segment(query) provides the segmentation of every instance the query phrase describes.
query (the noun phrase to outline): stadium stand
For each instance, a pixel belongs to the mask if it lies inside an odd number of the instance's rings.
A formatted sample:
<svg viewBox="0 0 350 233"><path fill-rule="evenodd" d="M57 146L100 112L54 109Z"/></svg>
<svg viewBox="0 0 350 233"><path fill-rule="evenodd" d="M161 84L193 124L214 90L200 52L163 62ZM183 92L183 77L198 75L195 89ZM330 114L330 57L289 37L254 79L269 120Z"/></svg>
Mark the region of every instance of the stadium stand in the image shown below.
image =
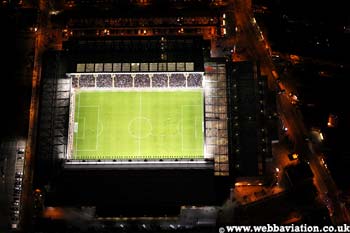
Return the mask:
<svg viewBox="0 0 350 233"><path fill-rule="evenodd" d="M202 87L202 76L203 75L195 73L197 74L189 74L189 76L187 78L187 86L190 87Z"/></svg>
<svg viewBox="0 0 350 233"><path fill-rule="evenodd" d="M111 87L113 86L113 82L112 77L110 74L98 74L96 81L96 86L99 87Z"/></svg>
<svg viewBox="0 0 350 233"><path fill-rule="evenodd" d="M171 74L169 82L169 86L172 87L186 87L186 76L185 78L184 74Z"/></svg>
<svg viewBox="0 0 350 233"><path fill-rule="evenodd" d="M72 75L72 87L74 88L78 88L79 86L79 80L77 76L76 75Z"/></svg>
<svg viewBox="0 0 350 233"><path fill-rule="evenodd" d="M133 87L133 79L131 75L125 74L117 74L114 79L114 86L117 87Z"/></svg>
<svg viewBox="0 0 350 233"><path fill-rule="evenodd" d="M168 85L168 76L165 74L154 74L152 78L152 87L167 87Z"/></svg>
<svg viewBox="0 0 350 233"><path fill-rule="evenodd" d="M99 73L94 75L90 73L88 74L70 74L69 76L72 80L72 88L114 88L112 87L121 88L183 88L188 87L190 88L203 87L203 78L202 74L198 73L191 73L187 75L180 73L174 73L170 74L166 73L153 73L155 74L141 73L135 74L135 76L131 74L124 74L118 73L114 74L110 73Z"/></svg>
<svg viewBox="0 0 350 233"><path fill-rule="evenodd" d="M90 18L92 19L86 18L77 18L69 19L68 24L70 27L89 28L93 25L99 27L123 27L127 26L129 27L142 25L143 26L148 26L157 25L161 24L165 26L176 26L183 25L181 26L203 25L201 26L216 25L219 19L215 17L209 19L208 17L202 17L198 16L196 17L188 16L186 17L176 17L154 18L149 19L145 18L141 19L143 20L132 18L110 18L104 19Z"/></svg>
<svg viewBox="0 0 350 233"><path fill-rule="evenodd" d="M148 74L136 74L136 76L134 78L134 87L150 87L150 78Z"/></svg>
<svg viewBox="0 0 350 233"><path fill-rule="evenodd" d="M89 74L89 75L82 74L80 77L79 82L79 86L82 87L95 87L95 78L94 76Z"/></svg>

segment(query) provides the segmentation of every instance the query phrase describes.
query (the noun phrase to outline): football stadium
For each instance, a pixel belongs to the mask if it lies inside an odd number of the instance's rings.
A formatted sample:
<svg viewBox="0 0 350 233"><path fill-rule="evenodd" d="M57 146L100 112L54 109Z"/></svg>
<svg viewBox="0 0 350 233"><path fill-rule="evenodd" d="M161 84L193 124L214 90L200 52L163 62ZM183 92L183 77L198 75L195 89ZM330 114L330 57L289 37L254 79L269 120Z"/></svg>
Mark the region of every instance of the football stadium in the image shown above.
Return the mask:
<svg viewBox="0 0 350 233"><path fill-rule="evenodd" d="M142 2L142 7L136 9L120 8L122 1L108 1L108 7L99 9L94 1L75 1L79 4L92 4L91 11L86 8L77 11L73 4L57 16L51 15L57 25L58 40L62 43L48 47L43 53L40 69L40 85L36 90L38 94L38 115L35 142L35 171L33 177L33 187L43 190L46 207L78 208L84 213L87 207L96 220L106 221L113 225L120 220L139 224L147 219L151 225L158 221L179 219L189 225L189 219L197 224L205 222L191 214L204 207L220 206L230 198L236 177L253 178L263 175L269 151L267 132L260 124L265 122L266 94L264 80L258 78L258 65L232 62L230 53L224 49L226 29L225 22L229 23L231 13L215 4L221 1L201 1L210 4L210 9L199 7L191 1L171 1L174 6L163 10L163 1L125 1L133 4ZM145 2L160 5L163 11L158 16L154 14L154 8L146 6ZM110 10L118 7L118 15ZM206 210L203 216L206 220Z"/></svg>
<svg viewBox="0 0 350 233"><path fill-rule="evenodd" d="M204 52L208 45L201 37L119 37L106 39L71 39L65 43L62 51L47 52L44 59L39 123L37 168L35 181L37 187L45 187L48 183L50 188L46 194L46 205L51 206L95 206L98 216L177 216L182 206L198 206L219 204L227 194L229 173L228 144L227 85L225 60L209 60Z"/></svg>
<svg viewBox="0 0 350 233"><path fill-rule="evenodd" d="M228 152L226 69L225 61L203 61L208 55L204 54L208 44L200 37L119 37L108 40L100 39L72 39L64 43L64 51L47 53L43 71L43 79L41 116L39 125L40 129L38 150L41 157L52 161L50 166L55 166L57 159L63 162L65 168L81 168L85 166L105 168L113 166L118 169L135 167L139 168L143 166L152 169L175 167L183 168L198 167L214 169L215 175L228 176Z"/></svg>

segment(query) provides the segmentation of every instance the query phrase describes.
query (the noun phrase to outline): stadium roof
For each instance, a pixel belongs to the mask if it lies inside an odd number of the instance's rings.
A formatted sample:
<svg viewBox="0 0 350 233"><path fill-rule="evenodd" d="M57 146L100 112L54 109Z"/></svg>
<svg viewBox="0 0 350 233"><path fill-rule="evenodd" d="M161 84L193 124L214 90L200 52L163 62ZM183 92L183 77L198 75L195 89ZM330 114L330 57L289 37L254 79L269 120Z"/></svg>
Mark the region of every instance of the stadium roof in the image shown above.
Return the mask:
<svg viewBox="0 0 350 233"><path fill-rule="evenodd" d="M64 48L67 53L67 58L69 59L72 66L69 70L69 72L75 72L76 64L79 63L116 62L194 62L194 71L204 71L204 64L203 66L204 59L203 48L208 46L201 36L196 36L169 36L165 37L159 36L151 36L149 37L119 37L97 38L73 38L64 43Z"/></svg>
<svg viewBox="0 0 350 233"><path fill-rule="evenodd" d="M145 216L177 215L181 205L214 205L218 203L215 193L215 182L212 169L204 170L175 170L107 170L103 171L99 170L65 170L53 185L55 191L47 194L47 206L96 206L100 216L104 215L115 216Z"/></svg>
<svg viewBox="0 0 350 233"><path fill-rule="evenodd" d="M258 130L259 129L265 126L259 111L260 111L259 102L263 98L258 94L259 90L257 83L259 76L259 81L263 81L256 70L253 62L235 62L230 64L228 74L229 75L230 87L232 90L232 94L236 96L236 98L232 98L231 103L231 112L232 118L236 118L235 126L240 126L230 130L239 134L238 138L239 143L232 149L237 151L236 156L236 165L239 172L239 176L254 176L252 177L263 175L264 169L263 156L261 142L262 137Z"/></svg>
<svg viewBox="0 0 350 233"><path fill-rule="evenodd" d="M66 17L71 18L82 17L96 17L101 18L112 17L116 18L117 17L139 18L144 17L159 17L190 16L194 17L199 16L217 16L220 9L212 4L213 0L197 1L165 1L167 0L154 1L146 7L142 6L140 7L128 0L126 1L115 1L111 0L105 1L87 0L81 1L77 0L73 2L77 7L67 8L61 15L60 13L59 18Z"/></svg>

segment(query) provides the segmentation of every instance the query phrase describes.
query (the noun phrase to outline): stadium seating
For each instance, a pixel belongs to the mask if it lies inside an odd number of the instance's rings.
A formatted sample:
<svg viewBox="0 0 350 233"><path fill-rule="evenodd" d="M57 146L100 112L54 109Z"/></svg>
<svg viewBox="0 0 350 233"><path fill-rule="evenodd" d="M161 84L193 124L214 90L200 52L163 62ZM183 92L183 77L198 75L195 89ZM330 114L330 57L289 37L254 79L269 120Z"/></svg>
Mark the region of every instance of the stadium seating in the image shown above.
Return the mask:
<svg viewBox="0 0 350 233"><path fill-rule="evenodd" d="M114 87L119 88L165 88L169 88L202 87L203 76L199 73L194 73L188 74L187 79L184 74L180 73L174 73L170 75L166 74L158 73L152 75L146 74L136 74L134 77L130 74L117 74L113 75L108 73L109 74L97 74L96 78L93 74L71 75L73 88L110 88Z"/></svg>
<svg viewBox="0 0 350 233"><path fill-rule="evenodd" d="M79 83L79 87L95 87L95 77L92 75L88 74L84 74L80 76Z"/></svg>
<svg viewBox="0 0 350 233"><path fill-rule="evenodd" d="M188 78L187 79L187 86L190 87L202 87L202 75L200 74L189 74Z"/></svg>
<svg viewBox="0 0 350 233"><path fill-rule="evenodd" d="M134 78L134 87L150 87L150 78L148 74L136 74L136 76Z"/></svg>
<svg viewBox="0 0 350 233"><path fill-rule="evenodd" d="M99 74L97 77L96 82L96 86L99 87L111 87L113 86L113 82L112 77L110 74Z"/></svg>
<svg viewBox="0 0 350 233"><path fill-rule="evenodd" d="M79 80L77 76L75 75L73 75L72 78L72 87L74 88L78 88L79 87L78 83L79 85Z"/></svg>
<svg viewBox="0 0 350 233"><path fill-rule="evenodd" d="M171 74L169 82L169 86L172 87L186 87L186 76L185 78L184 74Z"/></svg>
<svg viewBox="0 0 350 233"><path fill-rule="evenodd" d="M152 87L168 87L168 78L166 74L154 74L152 78Z"/></svg>
<svg viewBox="0 0 350 233"><path fill-rule="evenodd" d="M116 87L120 88L124 87L128 88L133 87L133 79L131 75L127 74L117 74L114 79L114 87Z"/></svg>

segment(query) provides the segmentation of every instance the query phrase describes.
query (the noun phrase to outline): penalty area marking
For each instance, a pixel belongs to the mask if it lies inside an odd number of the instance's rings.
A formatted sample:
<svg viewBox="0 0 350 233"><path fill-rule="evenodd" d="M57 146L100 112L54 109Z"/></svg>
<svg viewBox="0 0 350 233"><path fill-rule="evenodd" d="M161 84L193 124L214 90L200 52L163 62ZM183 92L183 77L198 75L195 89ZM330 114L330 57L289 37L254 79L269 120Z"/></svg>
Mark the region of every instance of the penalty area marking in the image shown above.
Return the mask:
<svg viewBox="0 0 350 233"><path fill-rule="evenodd" d="M163 120L161 121L159 125L160 129L161 132L158 134L153 134L154 136L163 137L169 137L181 135L180 134L181 128L180 130L181 125L179 120L175 117L170 117ZM175 129L173 133L171 132L166 132L167 129Z"/></svg>
<svg viewBox="0 0 350 233"><path fill-rule="evenodd" d="M78 119L77 126L77 131L74 133L77 133L77 135L76 139L79 140L77 139L81 140L85 139L85 126L86 126L85 122L86 120L85 117L81 118L82 120L83 118L83 123L82 127L83 125L83 131L82 129L83 134L84 135L80 136L79 132L81 132L81 127L80 125L79 127L79 121ZM80 124L81 126L81 122Z"/></svg>
<svg viewBox="0 0 350 233"><path fill-rule="evenodd" d="M93 149L76 149L76 152L85 151L97 151L98 149L98 136L101 135L102 131L101 132L99 135L98 132L99 118L100 106L98 105L92 105L90 106L79 106L78 111L79 112L80 112L80 108L93 108L97 109L97 115L95 131L95 136L96 134L95 141L95 148ZM79 138L76 139L78 140L85 140L85 132L86 130L84 126L84 137L83 139ZM84 117L84 121L85 119L87 117ZM78 155L79 154L75 155L78 156Z"/></svg>
<svg viewBox="0 0 350 233"><path fill-rule="evenodd" d="M181 129L182 133L181 134L181 143L182 153L184 153L184 151L194 152L199 150L194 150L191 148L185 148L184 145L184 108L187 107L201 107L201 105L182 105L181 108L181 127L182 125ZM195 117L194 135L196 139L198 135L196 131L197 119L199 117Z"/></svg>

